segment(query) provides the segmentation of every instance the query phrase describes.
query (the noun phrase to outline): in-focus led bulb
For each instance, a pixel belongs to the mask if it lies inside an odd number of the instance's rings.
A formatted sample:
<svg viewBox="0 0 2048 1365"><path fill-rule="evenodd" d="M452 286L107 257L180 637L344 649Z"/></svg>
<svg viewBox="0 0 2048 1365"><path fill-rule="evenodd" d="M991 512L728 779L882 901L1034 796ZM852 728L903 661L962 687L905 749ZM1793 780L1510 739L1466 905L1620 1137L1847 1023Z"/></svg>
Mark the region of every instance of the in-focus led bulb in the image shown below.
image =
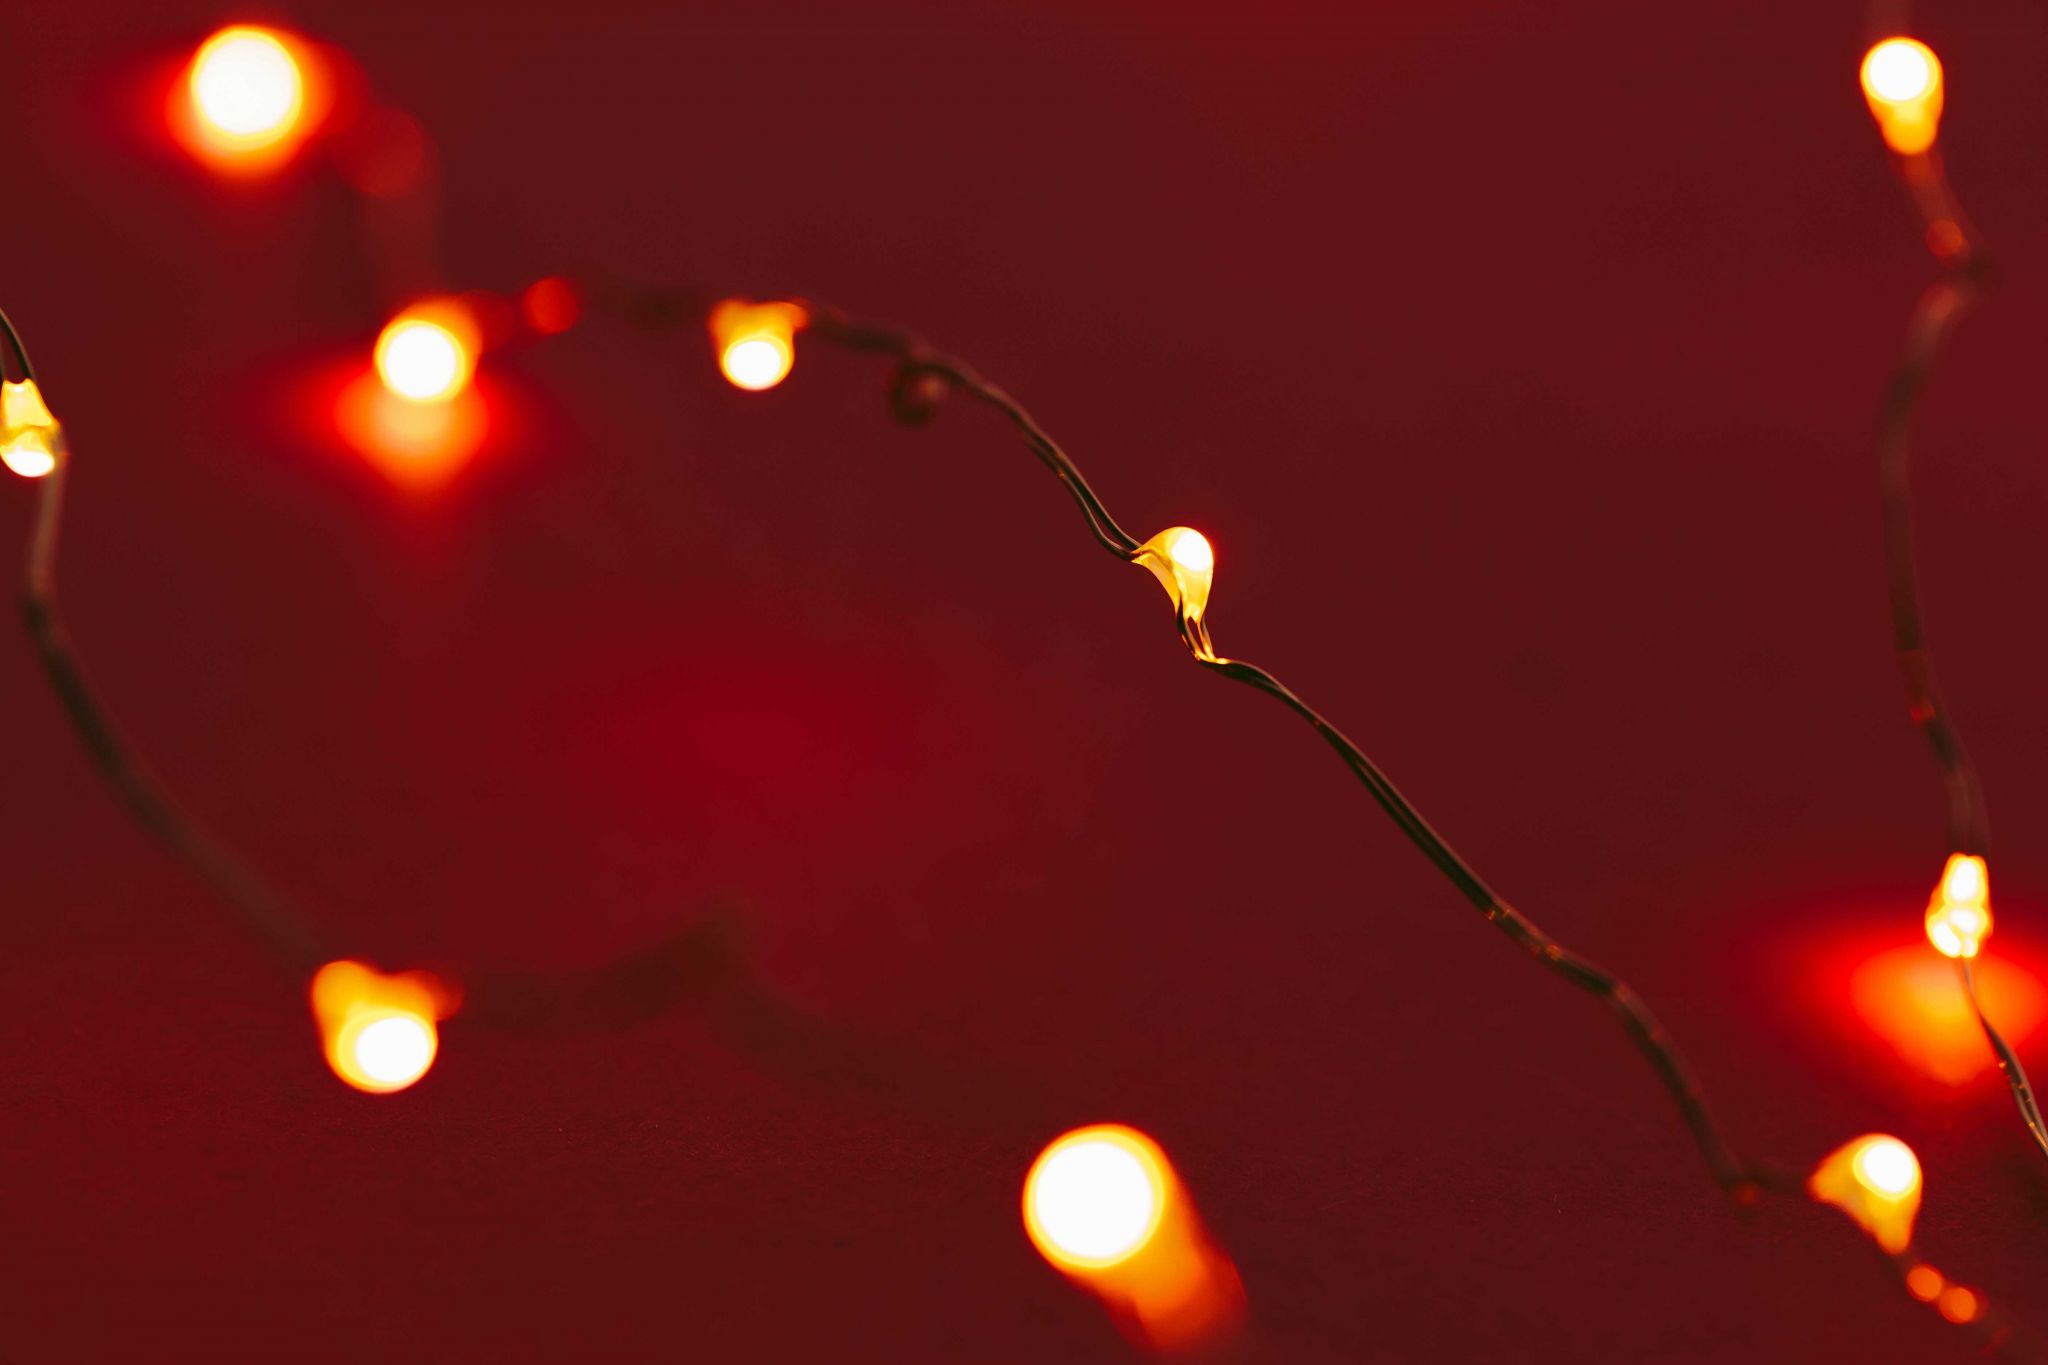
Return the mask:
<svg viewBox="0 0 2048 1365"><path fill-rule="evenodd" d="M20 477L37 479L55 470L63 444L60 426L52 416L33 379L17 382L0 382L0 462Z"/></svg>
<svg viewBox="0 0 2048 1365"><path fill-rule="evenodd" d="M775 302L755 304L731 299L718 305L710 315L709 326L721 371L735 387L754 392L774 387L790 374L794 360L794 333L807 322L807 314L795 305Z"/></svg>
<svg viewBox="0 0 2048 1365"><path fill-rule="evenodd" d="M439 403L453 399L462 392L470 380L477 340L475 327L456 304L431 304L412 307L388 322L377 340L374 357L379 378L392 393L414 402Z"/></svg>
<svg viewBox="0 0 2048 1365"><path fill-rule="evenodd" d="M261 149L293 136L305 107L305 81L296 57L278 33L261 27L237 26L221 30L204 43L191 63L187 83L193 110L201 125L223 149Z"/></svg>
<svg viewBox="0 0 2048 1365"><path fill-rule="evenodd" d="M1100 1270L1120 1264L1143 1250L1159 1229L1171 1191L1165 1161L1156 1145L1142 1134L1120 1125L1099 1125L1070 1132L1048 1146L1033 1165L1024 1184L1024 1219L1029 1235L1042 1254L1058 1266L1073 1270Z"/></svg>
<svg viewBox="0 0 2048 1365"><path fill-rule="evenodd" d="M1932 49L1912 38L1894 37L1880 41L1868 50L1859 73L1868 105L1888 146L1903 156L1926 152L1935 141L1943 100L1942 68Z"/></svg>
<svg viewBox="0 0 2048 1365"><path fill-rule="evenodd" d="M1930 901L1924 921L1928 938L1939 951L1951 958L1972 958L1978 955L1982 943L1992 930L1987 867L1982 857L1956 853L1948 859L1943 876Z"/></svg>
<svg viewBox="0 0 2048 1365"><path fill-rule="evenodd" d="M1908 1247L1921 1198L1922 1178L1919 1162L1909 1147L1897 1138L1881 1134L1869 1134L1853 1140L1827 1156L1816 1168L1808 1183L1809 1192L1816 1201L1832 1204L1846 1212L1888 1252L1899 1253Z"/></svg>
<svg viewBox="0 0 2048 1365"><path fill-rule="evenodd" d="M1150 539L1131 558L1151 571L1169 593L1179 618L1183 639L1198 659L1220 663L1210 644L1204 617L1213 582L1215 559L1212 545L1200 532L1188 527L1171 527Z"/></svg>
<svg viewBox="0 0 2048 1365"><path fill-rule="evenodd" d="M336 1075L353 1087L371 1093L389 1093L409 1087L426 1074L438 1051L437 1020L448 1012L450 1003L445 986L423 972L387 975L352 960L327 964L314 977L311 988L312 1003L327 1058Z"/></svg>

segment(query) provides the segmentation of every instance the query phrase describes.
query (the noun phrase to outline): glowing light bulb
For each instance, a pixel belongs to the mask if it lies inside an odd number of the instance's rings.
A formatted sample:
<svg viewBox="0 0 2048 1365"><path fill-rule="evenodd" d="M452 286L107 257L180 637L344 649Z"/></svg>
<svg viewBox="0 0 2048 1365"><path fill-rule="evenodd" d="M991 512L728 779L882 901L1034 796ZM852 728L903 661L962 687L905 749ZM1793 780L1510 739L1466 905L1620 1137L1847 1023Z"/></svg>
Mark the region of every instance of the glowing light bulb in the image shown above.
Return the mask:
<svg viewBox="0 0 2048 1365"><path fill-rule="evenodd" d="M437 1020L452 1011L453 1002L445 985L426 973L383 974L353 961L338 961L321 968L311 984L312 1005L329 1064L337 1076L350 1085L369 1093L391 1093L416 1083L430 1068L438 1052Z"/></svg>
<svg viewBox="0 0 2048 1365"><path fill-rule="evenodd" d="M285 162L320 123L329 103L322 65L300 41L281 31L253 26L234 26L215 33L198 49L170 100L169 115L173 133L195 156L226 173L253 174L271 170Z"/></svg>
<svg viewBox="0 0 2048 1365"><path fill-rule="evenodd" d="M374 359L377 372L386 387L399 397L421 403L443 403L461 394L470 380L478 337L475 325L458 304L438 303L410 307L385 326L376 343Z"/></svg>
<svg viewBox="0 0 2048 1365"><path fill-rule="evenodd" d="M1172 1350L1217 1338L1241 1320L1245 1296L1234 1266L1206 1235L1186 1193L1159 1146L1144 1134L1120 1124L1101 1124L1070 1131L1047 1146L1031 1167L1023 1187L1023 1221L1031 1241L1051 1264L1098 1295L1130 1333L1154 1347Z"/></svg>
<svg viewBox="0 0 2048 1365"><path fill-rule="evenodd" d="M1940 62L1926 45L1908 37L1893 37L1881 41L1868 50L1861 67L1860 79L1867 102L1885 140L1896 153L1911 156L1927 151L1934 144L1943 102L1943 80Z"/></svg>
<svg viewBox="0 0 2048 1365"><path fill-rule="evenodd" d="M1103 1269L1124 1262L1144 1248L1159 1229L1169 1193L1166 1163L1155 1143L1134 1130L1117 1125L1100 1125L1070 1132L1047 1147L1027 1174L1024 1197L1024 1221L1034 1243L1051 1262L1066 1268Z"/></svg>
<svg viewBox="0 0 2048 1365"><path fill-rule="evenodd" d="M1857 1180L1873 1193L1886 1198L1896 1199L1918 1189L1921 1177L1917 1158L1904 1143L1892 1138L1879 1138L1863 1145L1852 1159L1852 1167Z"/></svg>
<svg viewBox="0 0 2048 1365"><path fill-rule="evenodd" d="M17 475L32 479L44 477L55 469L63 446L61 428L49 410L33 379L17 382L0 382L0 462Z"/></svg>
<svg viewBox="0 0 2048 1365"><path fill-rule="evenodd" d="M1908 1247L1921 1198L1922 1176L1917 1158L1905 1143L1889 1135L1871 1134L1854 1139L1829 1155L1817 1166L1807 1185L1813 1199L1840 1207L1888 1252L1899 1253Z"/></svg>
<svg viewBox="0 0 2048 1365"><path fill-rule="evenodd" d="M262 28L237 26L225 29L208 39L194 58L188 79L191 96L201 118L220 133L251 145L264 145L289 135L304 106L304 84L296 58L275 33Z"/></svg>
<svg viewBox="0 0 2048 1365"><path fill-rule="evenodd" d="M718 305L710 315L709 326L722 374L736 387L752 392L774 387L790 374L794 361L794 335L808 320L804 310L790 303L748 303L731 299Z"/></svg>
<svg viewBox="0 0 2048 1365"><path fill-rule="evenodd" d="M1139 548L1131 558L1151 571L1167 591L1174 604L1180 622L1183 639L1199 660L1221 662L1211 647L1204 617L1213 582L1215 559L1212 545L1200 532L1187 527L1173 527L1159 533Z"/></svg>
<svg viewBox="0 0 2048 1365"><path fill-rule="evenodd" d="M1972 958L1978 955L1983 941L1993 929L1989 903L1987 866L1981 857L1956 853L1948 859L1943 876L1930 901L1924 922L1928 938L1939 951L1950 958Z"/></svg>

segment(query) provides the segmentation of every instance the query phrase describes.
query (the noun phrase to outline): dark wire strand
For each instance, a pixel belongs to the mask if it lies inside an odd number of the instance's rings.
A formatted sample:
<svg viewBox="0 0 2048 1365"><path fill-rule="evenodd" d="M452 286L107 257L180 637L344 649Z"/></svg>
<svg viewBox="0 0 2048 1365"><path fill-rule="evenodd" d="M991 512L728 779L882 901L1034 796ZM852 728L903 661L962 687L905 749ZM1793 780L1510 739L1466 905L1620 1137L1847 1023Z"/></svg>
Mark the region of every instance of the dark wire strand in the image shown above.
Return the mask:
<svg viewBox="0 0 2048 1365"><path fill-rule="evenodd" d="M244 926L267 944L300 979L330 958L311 922L270 885L189 816L148 771L119 730L86 675L65 627L57 592L56 557L69 456L60 439L55 467L43 478L29 543L20 605L23 621L54 692L97 768L138 821L221 893Z"/></svg>
<svg viewBox="0 0 2048 1365"><path fill-rule="evenodd" d="M1764 1174L1736 1152L1713 1117L1693 1071L1666 1030L1636 992L1612 974L1567 949L1497 895L1426 820L1368 755L1304 700L1265 670L1244 662L1217 658L1188 638L1189 650L1204 667L1277 699L1303 719L1333 748L1395 825L1476 910L1545 967L1610 1005L1669 1093L1717 1185L1741 1206L1755 1202ZM1119 527L1073 461L1014 399L987 382L966 362L935 350L910 333L873 324L851 322L838 311L807 303L814 334L851 349L888 355L914 371L940 376L1003 413L1038 458L1056 473L1082 510L1099 544L1120 558L1131 560L1140 544Z"/></svg>
<svg viewBox="0 0 2048 1365"><path fill-rule="evenodd" d="M1804 1199L1805 1182L1776 1164L1749 1160L1736 1151L1713 1118L1698 1080L1673 1040L1641 997L1624 981L1563 946L1499 897L1432 827L1363 751L1277 678L1255 665L1214 656L1204 624L1179 613L1182 638L1198 664L1277 699L1310 724L1356 775L1382 810L1473 907L1541 964L1610 1006L1675 1103L1714 1179L1739 1209L1751 1207L1766 1193ZM836 311L805 302L816 335L850 349L894 357L905 373L936 374L1004 414L1034 452L1062 480L1086 517L1099 544L1122 559L1136 560L1139 544L1118 527L1075 464L1014 399L988 383L966 362L936 351L913 334L873 324L852 322ZM2026 1363L2048 1360L2048 1352L2016 1321L1979 1294L1974 1315L1953 1322L1976 1335L1987 1349ZM1902 1278L1922 1261L1903 1252L1889 1257ZM629 315L647 317L646 310L628 309Z"/></svg>
<svg viewBox="0 0 2048 1365"><path fill-rule="evenodd" d="M1956 958L1962 984L1974 1014L1994 1053L2000 1070L2010 1089L2029 1133L2044 1154L2048 1154L2048 1122L2044 1119L2026 1073L2015 1052L1988 1018L1979 999L1971 958Z"/></svg>
<svg viewBox="0 0 2048 1365"><path fill-rule="evenodd" d="M1949 336L1980 298L1993 273L1983 242L1953 193L1937 150L1899 158L1900 171L1944 275L1920 295L1910 318L1900 359L1886 388L1877 438L1886 574L1894 638L1912 721L1926 738L1939 769L1946 798L1949 853L1988 858L1990 840L1987 807L1982 785L1939 687L1919 593L1909 470L1912 429L1921 397ZM1985 1014L1969 961L1959 957L1959 980L2031 1138L2048 1157L2048 1128L2020 1059Z"/></svg>
<svg viewBox="0 0 2048 1365"><path fill-rule="evenodd" d="M34 371L27 352L18 332L4 310L0 310L0 333L4 335L16 359L22 381L33 381Z"/></svg>

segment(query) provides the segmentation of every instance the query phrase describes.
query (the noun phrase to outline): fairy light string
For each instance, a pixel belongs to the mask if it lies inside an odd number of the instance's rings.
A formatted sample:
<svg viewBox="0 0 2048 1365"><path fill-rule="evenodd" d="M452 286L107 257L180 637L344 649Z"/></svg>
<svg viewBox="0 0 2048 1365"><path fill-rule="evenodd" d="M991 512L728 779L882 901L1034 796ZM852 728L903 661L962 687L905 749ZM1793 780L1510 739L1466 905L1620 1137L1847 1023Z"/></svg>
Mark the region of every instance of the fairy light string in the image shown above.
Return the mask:
<svg viewBox="0 0 2048 1365"><path fill-rule="evenodd" d="M1894 641L1912 723L1925 736L1941 777L1947 808L1948 861L1926 912L1929 941L1955 964L1959 982L2032 1140L2048 1156L2048 1127L2020 1058L1985 1013L1972 964L1992 926L1988 873L1990 835L1984 789L1939 686L1919 592L1909 470L1911 439L1919 404L1945 344L1987 289L1993 271L1985 246L1948 180L1937 136L1946 87L1941 63L1932 50L1915 39L1892 35L1872 44L1859 71L1865 96L1923 228L1924 241L1942 273L1918 298L1909 319L1901 355L1885 390L1876 436L1886 579Z"/></svg>
<svg viewBox="0 0 2048 1365"><path fill-rule="evenodd" d="M1659 1077L1717 1186L1740 1208L1754 1206L1764 1194L1802 1195L1843 1210L1888 1256L1908 1294L2015 1359L2043 1359L2033 1339L1975 1291L1953 1284L1913 1252L1910 1231L1921 1187L1918 1162L1898 1140L1873 1134L1837 1150L1804 1181L1739 1153L1713 1117L1698 1079L1652 1010L1627 983L1558 942L1497 894L1426 820L1363 750L1273 674L1217 652L1206 620L1216 561L1208 539L1189 527L1172 527L1141 543L1117 523L1069 455L1017 401L965 362L900 329L849 318L835 309L799 299L750 300L628 291L612 300L637 322L702 324L712 332L723 371L737 387L759 391L778 385L794 364L797 333L893 362L890 411L906 427L927 424L944 395L956 393L999 414L1067 490L1102 550L1153 573L1169 596L1182 642L1199 666L1275 699L1309 724L1357 777L1375 803L1472 908L1545 968L1606 1004ZM309 919L182 810L134 753L90 684L63 624L54 562L70 453L61 428L44 407L19 336L0 313L19 381L9 381L6 439L26 435L49 456L48 467L9 465L40 484L22 593L24 621L66 717L131 814L220 891L242 924L267 942L301 980L313 974L315 1012L335 1020L326 1040L376 1036L380 1051L332 1060L339 1075L358 1065L362 1090L403 1088L393 1068L430 1063L437 1044L432 1022L455 1007L437 979L420 974L385 975L337 957ZM1937 756L1949 796L1951 863L1928 914L1930 938L1954 943L1959 976L2035 1138L2048 1152L2048 1134L2019 1063L1979 1006L1970 962L1990 924L1983 860L1988 843L1982 790L1937 689L1917 596L1906 477L1907 440L1918 399L1944 341L1982 289L1988 270L1980 242L1947 184L1933 140L1942 95L1936 62L1917 108L1865 83L1944 274L1917 305L1879 426L1887 559L1895 629L1914 718ZM468 351L443 384L406 397L433 400L467 382Z"/></svg>

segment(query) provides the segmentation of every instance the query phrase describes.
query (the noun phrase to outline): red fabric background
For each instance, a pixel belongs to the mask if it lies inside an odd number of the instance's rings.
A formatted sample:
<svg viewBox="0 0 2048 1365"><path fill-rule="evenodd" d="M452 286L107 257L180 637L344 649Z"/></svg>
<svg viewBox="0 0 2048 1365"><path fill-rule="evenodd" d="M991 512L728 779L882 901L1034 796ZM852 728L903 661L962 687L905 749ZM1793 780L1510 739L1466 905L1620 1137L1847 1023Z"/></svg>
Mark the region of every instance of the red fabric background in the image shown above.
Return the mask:
<svg viewBox="0 0 2048 1365"><path fill-rule="evenodd" d="M1068 1125L1120 1118L1160 1138L1243 1273L1268 1359L1950 1360L1970 1350L1827 1214L1783 1204L1745 1225L1722 1206L1655 1082L1601 1008L1531 966L1459 904L1297 721L1188 664L1155 584L1094 550L1066 498L990 415L955 406L923 434L888 424L875 363L812 346L772 396L725 389L695 336L649 338L605 322L494 361L509 438L440 499L411 504L314 436L303 383L375 334L340 193L317 174L231 190L147 146L135 84L236 12L176 2L123 9L29 0L7 19L0 283L78 453L65 573L78 640L118 711L176 790L377 961L536 968L592 964L724 906L748 944L739 993L627 1029L531 1038L448 1025L439 1066L415 1092L371 1100L325 1073L300 996L100 789L19 641L0 649L4 725L0 1353L13 1360L1118 1360L1127 1348L1023 1239L1015 1196L1037 1146ZM1955 1091L1916 1080L1846 1013L1846 972L1862 953L1910 941L1942 853L1939 790L1903 714L1883 617L1870 430L1908 305L1932 271L1855 90L1856 5L875 3L858 6L292 5L270 14L349 49L440 141L450 284L505 289L564 268L811 294L924 331L1032 404L1135 533L1189 521L1218 546L1217 646L1273 668L1369 747L1495 884L1559 936L1631 979L1666 1017L1743 1145L1800 1164L1860 1131L1896 1130L1924 1157L1926 1253L2048 1329L2048 1178L1993 1077ZM1948 63L1950 169L2006 271L1929 392L1918 459L1930 622L1993 803L2001 953L2048 952L2048 727L2042 723L2043 433L2048 13L2022 0L1929 9L1920 28ZM0 544L25 532L31 490L0 487Z"/></svg>

